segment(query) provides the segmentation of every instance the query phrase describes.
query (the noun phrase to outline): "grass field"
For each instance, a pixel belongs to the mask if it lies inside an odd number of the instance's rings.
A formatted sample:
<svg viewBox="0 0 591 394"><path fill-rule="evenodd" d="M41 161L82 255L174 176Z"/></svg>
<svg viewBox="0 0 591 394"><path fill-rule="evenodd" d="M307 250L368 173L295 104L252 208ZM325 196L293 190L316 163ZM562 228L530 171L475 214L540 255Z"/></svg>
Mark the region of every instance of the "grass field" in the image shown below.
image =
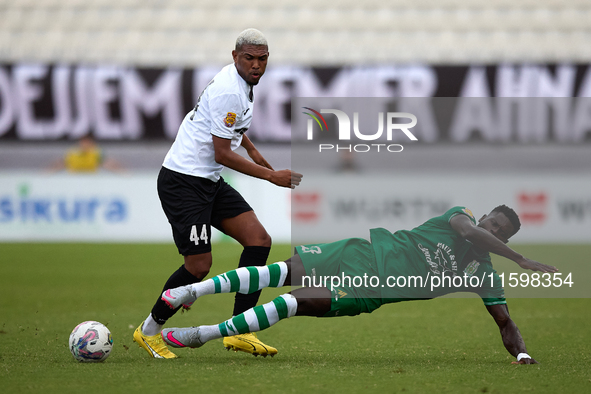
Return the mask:
<svg viewBox="0 0 591 394"><path fill-rule="evenodd" d="M0 390L4 393L169 393L188 392L213 393L357 393L361 392L450 393L562 392L591 393L591 300L587 298L571 299L510 299L511 315L521 330L531 355L542 363L538 365L511 365L512 358L503 347L498 329L479 299L440 299L387 305L370 315L328 319L294 318L283 321L259 335L264 341L280 349L278 356L264 358L224 351L221 340L214 341L199 349L180 349L176 360L153 360L132 341L132 332L147 315L166 277L182 263L173 245L49 244L0 244ZM67 342L71 329L84 320L98 320L109 326L114 338L114 351L106 362L98 364L81 364L74 361L69 352ZM169 325L182 326L219 323L230 316L234 295L202 297L189 313L177 314ZM542 261L549 256L574 256L584 262L591 253L591 246L550 246L518 247L522 253ZM235 268L240 249L231 243L214 245L214 274ZM273 246L271 262L290 256L290 246ZM266 289L260 302L268 302L286 289Z"/></svg>

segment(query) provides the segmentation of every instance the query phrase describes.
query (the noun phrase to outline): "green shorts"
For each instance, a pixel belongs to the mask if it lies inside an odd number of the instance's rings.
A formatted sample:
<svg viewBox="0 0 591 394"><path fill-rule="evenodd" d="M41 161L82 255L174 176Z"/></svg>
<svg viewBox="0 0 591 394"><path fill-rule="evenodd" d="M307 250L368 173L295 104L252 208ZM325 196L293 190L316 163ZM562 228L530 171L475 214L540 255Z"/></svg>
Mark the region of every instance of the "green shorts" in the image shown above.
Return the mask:
<svg viewBox="0 0 591 394"><path fill-rule="evenodd" d="M363 313L370 313L382 305L380 289L371 285L379 283L377 266L372 245L369 241L361 238L351 238L331 243L302 245L295 248L301 259L307 276L304 280L304 287L325 287L332 291L331 309L324 317L343 316L353 316Z"/></svg>

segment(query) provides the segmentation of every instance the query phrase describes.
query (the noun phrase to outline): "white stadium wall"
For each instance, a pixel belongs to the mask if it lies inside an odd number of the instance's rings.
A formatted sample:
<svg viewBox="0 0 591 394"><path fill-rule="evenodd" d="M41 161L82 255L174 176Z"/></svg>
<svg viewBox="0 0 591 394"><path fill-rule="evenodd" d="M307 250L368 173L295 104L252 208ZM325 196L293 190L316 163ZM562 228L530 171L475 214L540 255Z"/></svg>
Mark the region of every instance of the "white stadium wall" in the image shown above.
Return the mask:
<svg viewBox="0 0 591 394"><path fill-rule="evenodd" d="M477 218L498 204L506 204L516 209L523 223L522 230L511 241L517 243L568 243L591 242L591 176L539 175L495 175L492 183L489 177L452 173L444 175L419 175L384 176L307 174L302 185L293 191L276 187L266 182L234 174L226 177L248 200L276 243L327 242L348 237L368 237L370 227L384 227L392 230L409 229L455 205L464 205L471 209ZM62 242L172 242L171 231L159 203L156 190L156 173L83 175L4 172L0 174L0 242L24 242L39 241ZM221 233L214 233L213 242L223 240Z"/></svg>

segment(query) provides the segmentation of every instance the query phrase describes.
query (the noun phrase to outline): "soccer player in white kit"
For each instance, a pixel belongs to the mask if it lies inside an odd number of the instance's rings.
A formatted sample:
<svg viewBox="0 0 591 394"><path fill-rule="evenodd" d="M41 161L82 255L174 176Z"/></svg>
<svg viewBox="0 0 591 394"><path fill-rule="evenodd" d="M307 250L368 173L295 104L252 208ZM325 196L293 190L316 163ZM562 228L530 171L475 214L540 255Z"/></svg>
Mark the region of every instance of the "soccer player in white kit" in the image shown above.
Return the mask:
<svg viewBox="0 0 591 394"><path fill-rule="evenodd" d="M288 170L275 171L254 146L245 133L252 122L254 99L253 86L257 84L264 73L269 55L267 41L261 32L255 29L247 29L238 36L235 49L232 53L234 63L223 68L213 79L202 92L194 109L185 116L172 146L165 158L158 179L158 192L163 209L171 225L174 239L180 254L184 255L184 264L170 276L162 291L200 281L208 274L212 264L211 245L211 225L238 241L244 248L238 267L265 266L271 245L271 238L257 218L253 210L238 192L225 182L220 173L225 166L242 173L268 181L278 186L293 188L300 183L302 175ZM161 333L165 323L180 307L172 310L160 298L160 292L151 313L134 332L133 339L154 358L175 358L162 339ZM263 343L252 332L223 339L226 349L240 350L256 355L273 355L277 353L276 349ZM251 294L236 294L233 315L238 315L255 306L261 291ZM251 161L234 152L240 145L246 149ZM186 309L192 305L181 305Z"/></svg>

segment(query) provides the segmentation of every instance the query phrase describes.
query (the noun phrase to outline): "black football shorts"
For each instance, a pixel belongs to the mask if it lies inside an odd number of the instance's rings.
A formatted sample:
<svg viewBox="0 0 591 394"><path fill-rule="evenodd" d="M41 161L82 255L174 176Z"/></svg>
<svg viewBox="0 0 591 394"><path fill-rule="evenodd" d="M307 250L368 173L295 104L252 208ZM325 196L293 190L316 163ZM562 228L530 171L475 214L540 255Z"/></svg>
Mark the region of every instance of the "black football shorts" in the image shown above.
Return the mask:
<svg viewBox="0 0 591 394"><path fill-rule="evenodd" d="M172 228L173 237L180 254L186 256L211 252L211 226L223 232L221 224L223 219L235 217L245 212L252 211L251 207L238 192L221 178L216 182L207 179L179 173L163 167L158 175L157 188L162 207Z"/></svg>

